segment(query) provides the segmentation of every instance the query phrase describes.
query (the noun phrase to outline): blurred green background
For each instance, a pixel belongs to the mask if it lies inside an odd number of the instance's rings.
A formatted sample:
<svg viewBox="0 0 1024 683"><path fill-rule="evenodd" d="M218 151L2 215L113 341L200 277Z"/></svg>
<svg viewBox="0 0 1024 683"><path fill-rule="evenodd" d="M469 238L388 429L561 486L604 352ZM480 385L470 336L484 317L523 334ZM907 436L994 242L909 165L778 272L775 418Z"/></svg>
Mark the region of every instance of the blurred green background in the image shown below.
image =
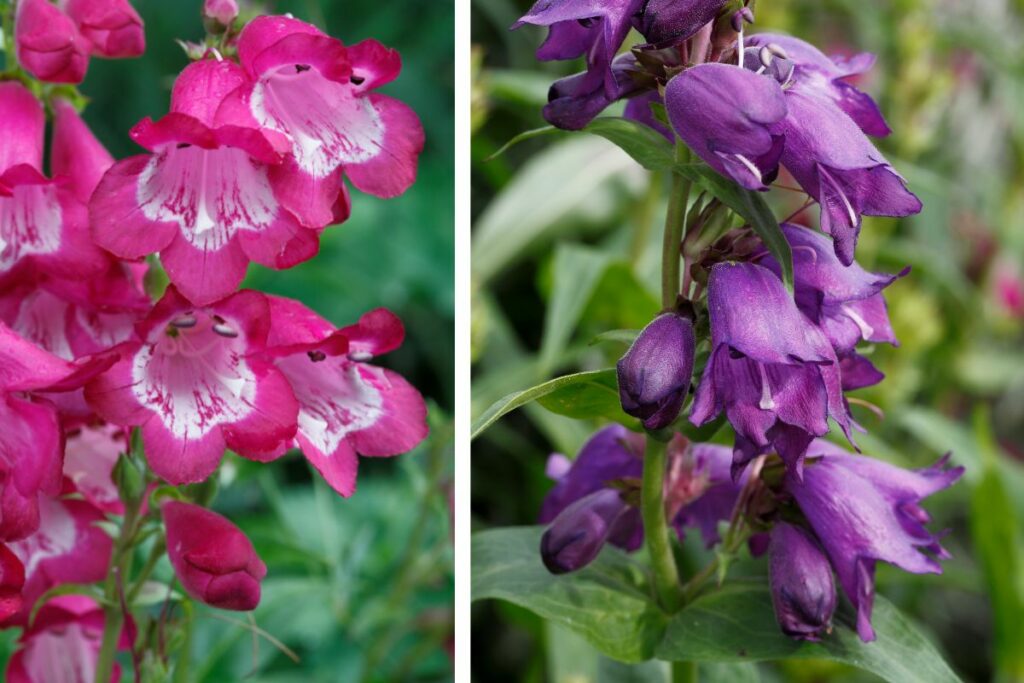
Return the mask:
<svg viewBox="0 0 1024 683"><path fill-rule="evenodd" d="M936 529L950 529L943 543L953 554L942 576L915 576L880 566L877 590L909 613L936 642L958 674L968 681L1024 681L1024 121L1024 4L1018 0L761 0L753 30L788 32L814 43L827 53L869 51L878 54L877 66L858 85L875 96L895 133L876 143L925 204L922 214L903 220L866 218L857 259L869 269L892 272L911 264L913 272L886 291L901 348L874 348L872 358L888 376L882 384L854 395L883 409L884 420L855 404L856 417L870 432L857 439L865 452L905 466L925 466L947 451L968 470L961 484L926 501ZM616 343L589 344L602 331L643 326L655 313L665 188L611 144L596 137L563 133L523 142L492 161L486 159L516 134L545 125L540 114L551 81L581 68L579 64L537 63L532 52L545 36L541 28L507 29L531 4L528 0L473 0L474 83L473 138L474 417L503 395L573 370L609 367L626 348ZM551 450L573 454L596 426L554 415L533 404L504 418L474 443L472 483L473 529L534 523L548 483L542 470ZM478 681L572 681L665 680L657 669L626 671L599 657L581 640L508 603L486 602L474 604L473 674ZM832 663L759 664L757 675L763 681L861 681L871 676ZM783 217L798 206L788 192L772 192L774 214ZM728 673L707 669L703 680L736 680Z"/></svg>
<svg viewBox="0 0 1024 683"><path fill-rule="evenodd" d="M399 50L404 61L401 76L380 91L408 103L418 114L427 132L416 184L400 198L382 200L352 191L352 219L323 233L320 255L293 269L279 273L251 265L247 286L300 299L337 324L349 324L370 308L385 306L401 316L407 331L404 347L379 361L401 373L423 392L430 405L432 435L416 452L391 459L361 459L358 491L347 500L332 493L296 453L266 466L231 457L227 458L214 507L243 527L270 569L254 622L301 658L296 664L266 638L256 637L245 615L200 609L193 641L193 681L325 682L349 681L452 680L448 647L452 631L453 578L448 494L452 475L451 414L453 405L454 321L453 0L397 0L369 5L355 0L303 0L255 3L240 0L243 12L261 7L267 13L292 13L350 44L371 37ZM166 112L173 78L188 62L176 39L199 41L204 36L199 0L134 0L146 26L147 50L141 59L109 61L93 59L82 92L92 100L83 117L117 159L142 152L128 139L128 129L146 115L157 118ZM163 562L161 577L170 577L170 566ZM15 633L3 633L7 650Z"/></svg>

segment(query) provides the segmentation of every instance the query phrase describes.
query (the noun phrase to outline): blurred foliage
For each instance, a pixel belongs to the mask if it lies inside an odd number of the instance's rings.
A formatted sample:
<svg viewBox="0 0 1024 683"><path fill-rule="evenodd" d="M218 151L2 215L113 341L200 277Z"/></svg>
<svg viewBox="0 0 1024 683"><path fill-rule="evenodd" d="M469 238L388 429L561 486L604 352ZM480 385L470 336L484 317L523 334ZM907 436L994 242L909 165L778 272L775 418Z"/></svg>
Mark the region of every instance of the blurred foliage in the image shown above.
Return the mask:
<svg viewBox="0 0 1024 683"><path fill-rule="evenodd" d="M875 96L895 133L876 143L925 204L921 215L902 220L867 218L857 257L869 269L894 272L909 264L913 272L887 290L890 313L902 346L873 348L872 359L888 376L881 385L853 394L883 410L884 420L859 404L852 407L868 433L857 437L863 451L908 467L925 466L947 451L968 468L964 482L928 501L936 529L951 529L944 543L954 556L941 576L915 576L880 566L878 591L919 622L965 681L1024 681L1024 531L1024 48L1024 2L1010 0L761 0L754 31L790 32L832 53L872 51L879 60L859 85ZM503 396L564 373L608 368L626 348L609 330L640 328L657 310L660 227L664 215L665 179L643 172L614 145L591 136L559 134L528 140L490 159L513 136L544 125L540 113L550 82L580 66L537 62L532 52L544 38L541 28L507 29L530 4L527 0L473 0L473 299L474 418ZM534 523L548 483L543 465L551 450L574 454L595 425L558 416L533 403L504 417L474 443L472 499L474 529ZM623 672L573 636L518 607L488 600L474 605L474 675L480 681L546 681L666 680L659 667ZM752 665L748 671L701 671L702 680L862 681L869 675L832 663L800 662ZM799 206L798 196L772 192L774 215L786 216ZM686 543L684 566L699 566L701 550ZM566 251L578 254L567 266Z"/></svg>
<svg viewBox="0 0 1024 683"><path fill-rule="evenodd" d="M292 13L350 44L372 37L401 51L403 73L382 91L407 103L417 112L427 132L416 184L402 197L384 201L353 190L351 220L323 232L319 256L284 273L251 266L246 286L298 298L338 325L349 324L370 308L385 306L399 315L407 327L404 346L380 361L401 373L425 394L430 405L431 437L413 453L391 459L361 459L358 493L346 500L334 495L296 453L267 466L231 457L222 469L220 492L213 505L247 531L270 570L255 618L198 607L192 646L192 681L328 682L345 681L451 680L449 641L452 631L453 576L448 495L452 476L451 415L454 399L454 317L453 0L404 0L370 5L352 0L285 0L257 3L239 0L244 12ZM133 0L146 25L147 52L140 60L92 60L82 91L90 100L84 119L117 159L143 152L128 138L128 129L145 116L157 118L166 112L173 80L188 60L176 41L202 39L201 1ZM6 660L15 634L7 631L0 646ZM165 559L157 572L165 581L173 576ZM285 647L300 658L296 664L284 653Z"/></svg>

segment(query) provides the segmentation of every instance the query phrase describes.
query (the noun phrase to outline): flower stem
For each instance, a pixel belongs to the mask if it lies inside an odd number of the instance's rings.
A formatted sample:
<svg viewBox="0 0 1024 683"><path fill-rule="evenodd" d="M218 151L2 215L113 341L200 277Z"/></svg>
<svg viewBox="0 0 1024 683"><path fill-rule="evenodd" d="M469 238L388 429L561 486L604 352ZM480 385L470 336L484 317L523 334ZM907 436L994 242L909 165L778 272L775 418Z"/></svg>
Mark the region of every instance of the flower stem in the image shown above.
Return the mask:
<svg viewBox="0 0 1024 683"><path fill-rule="evenodd" d="M667 443L648 435L646 443L643 471L641 506L645 536L653 568L655 589L661 606L670 613L677 612L682 603L678 572L670 543L669 531L665 514L664 487L667 458Z"/></svg>
<svg viewBox="0 0 1024 683"><path fill-rule="evenodd" d="M671 679L672 683L697 683L699 679L699 671L697 662L688 661L690 662L672 662L671 667Z"/></svg>
<svg viewBox="0 0 1024 683"><path fill-rule="evenodd" d="M680 289L681 246L690 191L690 181L678 173L672 173L672 182L664 229L664 238L662 256L662 307L667 310L675 308ZM676 148L676 160L680 163L685 163L688 158L688 149L680 142Z"/></svg>

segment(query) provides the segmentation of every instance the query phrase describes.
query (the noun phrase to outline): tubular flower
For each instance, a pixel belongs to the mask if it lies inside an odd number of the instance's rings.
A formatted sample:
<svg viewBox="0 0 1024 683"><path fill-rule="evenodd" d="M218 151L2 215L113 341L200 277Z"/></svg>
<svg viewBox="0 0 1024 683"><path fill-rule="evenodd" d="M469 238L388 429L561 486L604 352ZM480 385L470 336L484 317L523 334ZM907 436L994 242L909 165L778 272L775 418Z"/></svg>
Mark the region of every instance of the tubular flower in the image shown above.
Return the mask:
<svg viewBox="0 0 1024 683"><path fill-rule="evenodd" d="M578 130L583 128L614 101L630 94L639 89L632 76L636 64L633 55L625 54L616 58L610 67L614 84L613 92L609 93L602 83L588 84L588 74L584 72L561 79L552 84L548 93L548 101L543 110L543 117L554 126L568 130Z"/></svg>
<svg viewBox="0 0 1024 683"><path fill-rule="evenodd" d="M300 177L299 187L293 189L296 205L306 203L303 186L324 187L336 197L341 171L360 190L381 197L394 197L404 192L415 180L418 157L424 145L424 131L415 113L404 103L372 91L398 77L401 67L400 54L371 39L346 47L338 40L324 34L314 26L282 15L256 18L245 27L238 39L239 61L251 80L230 99L227 107L245 110L259 125L284 135L292 153L286 161L287 173Z"/></svg>
<svg viewBox="0 0 1024 683"><path fill-rule="evenodd" d="M963 467L947 468L948 456L930 467L919 470L906 470L872 458L852 455L826 442L816 440L808 451L808 457L815 457L804 469L802 481L787 473L784 487L795 499L829 558L844 591L857 610L857 631L863 641L872 641L875 636L870 622L874 595L874 574L876 561L887 562L911 573L942 573L938 560L950 557L936 537L923 526L931 519L919 505L924 498L953 484L963 474Z"/></svg>
<svg viewBox="0 0 1024 683"><path fill-rule="evenodd" d="M50 181L41 174L45 121L42 107L32 94L17 81L0 82L0 136L5 142L0 148L0 282L7 284L18 279L25 271L34 270L55 275L80 279L99 274L110 266L110 259L89 240L87 211L81 197L92 189L88 187L90 171L110 158L73 111L59 101L55 106L57 114L50 164L59 176ZM76 135L67 134L72 127Z"/></svg>
<svg viewBox="0 0 1024 683"><path fill-rule="evenodd" d="M537 58L544 61L573 59L586 55L587 73L577 84L575 95L592 92L599 86L603 86L607 97L614 101L617 87L611 68L613 59L632 27L632 22L644 5L644 0L614 0L603 2L592 0L540 0L511 27L515 29L527 24L549 27L549 35L537 52Z"/></svg>
<svg viewBox="0 0 1024 683"><path fill-rule="evenodd" d="M694 362L695 342L692 320L674 313L663 313L646 326L617 365L617 373L620 399L625 412L642 420L645 428L655 430L667 427L678 416L689 390Z"/></svg>
<svg viewBox="0 0 1024 683"><path fill-rule="evenodd" d="M0 323L0 422L4 427L0 432L0 542L25 538L39 527L39 494L58 495L61 489L61 471L64 440L56 407L44 397L51 392L64 392L79 388L110 366L111 358L104 356L86 358L72 363L59 358L37 347Z"/></svg>
<svg viewBox="0 0 1024 683"><path fill-rule="evenodd" d="M700 427L724 411L736 432L733 471L735 477L752 458L774 448L799 477L803 455L812 438L828 433L828 416L836 420L849 435L851 420L842 395L838 359L825 337L798 309L778 278L769 269L750 263L719 263L712 268L709 281L708 304L711 326L712 352L696 392L689 421Z"/></svg>
<svg viewBox="0 0 1024 683"><path fill-rule="evenodd" d="M19 622L25 623L34 604L45 592L58 585L68 583L89 583L101 581L107 573L113 546L112 539L96 524L106 519L105 515L90 503L80 500L43 497L39 504L40 520L39 529L27 538L11 543L10 547L24 565L25 576L24 597L24 609L19 616Z"/></svg>
<svg viewBox="0 0 1024 683"><path fill-rule="evenodd" d="M338 329L296 301L269 296L272 328L268 346L276 368L287 379L298 401L298 430L294 439L305 456L335 491L346 497L355 492L359 455L374 457L391 456L409 452L427 436L426 406L420 393L397 373L371 365L368 361L401 346L405 331L400 320L386 309L377 309L363 315L355 325Z"/></svg>
<svg viewBox="0 0 1024 683"><path fill-rule="evenodd" d="M242 291L206 307L194 307L171 286L147 317L136 326L139 341L130 341L118 346L119 359L107 372L86 386L86 400L105 421L118 425L140 426L150 467L155 473L174 485L202 481L216 469L226 448L255 460L267 460L280 455L282 444L295 436L298 406L286 379L273 365L260 357L269 334L270 317L266 298L258 292Z"/></svg>
<svg viewBox="0 0 1024 683"><path fill-rule="evenodd" d="M25 629L8 664L5 680L9 683L77 683L94 680L104 627L104 613L102 607L91 598L76 595L54 597L42 606L32 624ZM117 645L119 650L130 650L134 636L134 625L129 621L121 632ZM121 680L120 666L115 663L111 678L111 683Z"/></svg>
<svg viewBox="0 0 1024 683"><path fill-rule="evenodd" d="M145 118L130 131L133 139L151 152L119 161L105 174L90 204L93 237L98 244L121 258L133 260L157 251L172 283L196 305L208 304L232 293L244 277L249 260L276 269L287 268L312 257L318 250L318 230L331 221L329 216L314 224L288 211L280 195L295 189L282 168L285 155L275 146L283 144L278 136L228 119L218 120L215 113L226 95L246 82L244 71L230 61L201 60L186 67L177 79L172 93L171 112L156 122ZM336 187L318 203L331 206L337 195ZM317 197L308 196L307 206L318 206Z"/></svg>
<svg viewBox="0 0 1024 683"><path fill-rule="evenodd" d="M56 5L47 0L20 0L17 4L15 19L15 38L18 61L26 71L43 81L62 83L80 83L84 78L89 62L90 44L80 33L73 20Z"/></svg>
<svg viewBox="0 0 1024 683"><path fill-rule="evenodd" d="M175 501L166 501L161 507L166 530L168 555L177 577L188 594L206 604L222 609L242 611L251 611L259 604L261 592L260 583L267 573L266 566L258 556L251 542L240 529L224 517L199 506Z"/></svg>
<svg viewBox="0 0 1024 683"><path fill-rule="evenodd" d="M665 102L671 123L682 140L716 171L734 180L747 189L762 190L775 178L783 148L782 122L786 114L786 102L781 87L768 78L728 64L710 63L687 69L669 81L665 94Z"/></svg>
<svg viewBox="0 0 1024 683"><path fill-rule="evenodd" d="M770 554L769 565L772 600L777 620L783 633L800 640L819 641L822 634L831 631L831 619L836 607L836 595L831 566L817 542L803 529L787 523L778 523L772 528L769 548Z"/></svg>
<svg viewBox="0 0 1024 683"><path fill-rule="evenodd" d="M73 20L82 36L88 41L93 54L109 58L137 57L145 52L145 34L142 20L128 0L62 0L61 5L69 16Z"/></svg>

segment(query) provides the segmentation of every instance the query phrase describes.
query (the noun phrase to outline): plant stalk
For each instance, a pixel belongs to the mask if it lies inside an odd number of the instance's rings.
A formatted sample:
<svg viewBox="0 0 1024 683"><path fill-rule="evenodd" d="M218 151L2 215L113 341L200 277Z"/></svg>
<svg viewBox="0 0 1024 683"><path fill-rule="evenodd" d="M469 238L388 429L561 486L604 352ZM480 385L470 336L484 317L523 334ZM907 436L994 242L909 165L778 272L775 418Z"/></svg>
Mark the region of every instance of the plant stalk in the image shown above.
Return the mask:
<svg viewBox="0 0 1024 683"><path fill-rule="evenodd" d="M680 292L681 248L690 191L690 181L678 173L672 173L672 182L665 222L662 256L662 305L665 310L674 309ZM681 143L677 143L676 152L676 162L685 163L688 159L688 149Z"/></svg>
<svg viewBox="0 0 1024 683"><path fill-rule="evenodd" d="M690 661L688 662L671 662L671 679L672 683L697 683L699 679L699 672L698 663Z"/></svg>
<svg viewBox="0 0 1024 683"><path fill-rule="evenodd" d="M678 572L670 541L669 530L665 513L664 488L667 463L667 443L648 435L645 450L641 497L641 507L645 536L652 564L656 594L662 607L671 614L678 611L683 603Z"/></svg>

